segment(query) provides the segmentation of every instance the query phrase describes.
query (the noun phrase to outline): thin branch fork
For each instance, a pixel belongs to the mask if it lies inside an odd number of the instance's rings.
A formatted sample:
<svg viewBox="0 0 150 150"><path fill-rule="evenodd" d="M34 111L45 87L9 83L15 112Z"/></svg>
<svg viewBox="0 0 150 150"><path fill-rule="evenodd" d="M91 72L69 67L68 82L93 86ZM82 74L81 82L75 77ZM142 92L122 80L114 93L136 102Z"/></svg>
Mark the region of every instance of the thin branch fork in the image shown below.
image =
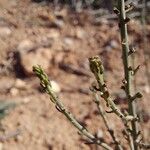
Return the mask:
<svg viewBox="0 0 150 150"><path fill-rule="evenodd" d="M107 104L117 116L119 116L124 123L125 124L129 123L127 122L130 121L134 121L132 120L136 119L131 116L125 116L121 111L116 105L110 95L106 86L104 79L104 69L101 61L99 57L97 56L96 56L89 58L89 60L90 68L96 79L99 87L98 87L102 98L106 101Z"/></svg>
<svg viewBox="0 0 150 150"><path fill-rule="evenodd" d="M116 105L110 95L106 86L104 79L104 68L100 59L99 56L96 56L89 58L89 62L91 71L94 75L97 81L99 87L97 87L99 88L94 90L98 90L100 92L101 96L106 102L107 106L111 108L111 112L115 113L122 121L124 125L126 133L127 131L128 133L128 139L130 139L129 142L132 143L131 141L132 141L131 131L130 127L129 122L137 121L137 118L135 118L131 115L124 115L121 111Z"/></svg>
<svg viewBox="0 0 150 150"><path fill-rule="evenodd" d="M99 111L99 113L101 116L107 129L107 130L109 133L113 141L116 146L117 149L119 150L123 150L122 145L121 147L120 141L115 135L114 130L110 128L112 127L109 126L108 120L102 107L100 104L99 95L98 95L96 90L93 89L92 91L94 99L95 104L96 103L98 111Z"/></svg>
<svg viewBox="0 0 150 150"><path fill-rule="evenodd" d="M137 118L136 108L136 104L135 101L131 100L132 94L132 70L128 68L131 66L131 57L128 55L130 51L129 48L128 36L127 27L127 22L124 21L127 19L125 8L125 0L118 0L118 4L117 8L119 11L118 17L119 21L120 33L121 37L122 51L122 57L124 68L124 75L126 83L127 84L124 84L126 94L128 101L128 111L129 115L134 116L132 117ZM137 137L138 129L137 123L136 121L132 121L131 123L132 129L131 127L130 146L131 150L138 150L138 147L135 141Z"/></svg>
<svg viewBox="0 0 150 150"><path fill-rule="evenodd" d="M40 66L33 66L33 71L40 80L41 84L41 86L45 89L46 93L50 96L50 99L55 105L59 111L60 112L65 115L68 120L73 124L75 128L77 128L80 132L81 133L88 138L91 142L100 146L107 150L113 150L110 146L103 142L98 139L93 135L84 127L77 121L74 117L65 107L62 102L61 102L53 91L51 85L50 81L49 81L48 77L45 73Z"/></svg>

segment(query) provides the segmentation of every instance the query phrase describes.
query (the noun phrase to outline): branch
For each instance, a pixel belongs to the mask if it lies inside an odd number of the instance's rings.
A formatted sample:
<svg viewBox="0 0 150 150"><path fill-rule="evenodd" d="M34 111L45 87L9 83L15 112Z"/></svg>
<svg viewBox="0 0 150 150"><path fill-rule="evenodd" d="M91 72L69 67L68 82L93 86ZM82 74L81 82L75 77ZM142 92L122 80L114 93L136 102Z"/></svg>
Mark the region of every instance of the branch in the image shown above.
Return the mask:
<svg viewBox="0 0 150 150"><path fill-rule="evenodd" d="M79 123L74 117L65 107L62 102L61 102L53 91L51 85L50 81L49 81L48 77L45 73L40 66L33 66L33 71L40 80L41 84L40 82L41 86L45 89L45 91L50 97L51 103L52 101L55 105L57 109L60 112L65 115L68 120L73 124L75 128L77 128L80 132L81 133L85 136L92 142L95 144L99 145L106 149L107 150L113 150L112 148L105 143L101 141L98 139L96 139L96 137L90 133L87 129L80 124Z"/></svg>
<svg viewBox="0 0 150 150"><path fill-rule="evenodd" d="M126 20L127 20L126 12L125 8L126 8L125 4L125 0L118 0L118 4L117 8L119 12L118 17L119 21L120 33L121 37L122 51L122 57L124 68L124 76L125 80L124 85L126 94L128 101L128 111L129 115L134 116L132 117L137 118L136 105L135 101L131 100L132 94L132 74L133 72L131 68L131 58L129 54L130 53L129 46L128 35L127 28L127 24ZM131 124L132 125L131 132L132 137L130 137L132 141L129 142L131 142L130 146L132 150L138 150L138 147L135 141L137 137L138 130L137 123L136 121L132 121Z"/></svg>
<svg viewBox="0 0 150 150"><path fill-rule="evenodd" d="M89 58L89 62L90 68L96 79L99 87L98 88L97 90L99 90L102 98L106 101L107 106L111 108L114 113L121 118L124 123L127 124L128 121L131 121L135 119L136 118L132 118L134 117L127 115L126 117L116 105L110 95L105 83L104 78L104 69L101 61L99 57L97 56Z"/></svg>
<svg viewBox="0 0 150 150"><path fill-rule="evenodd" d="M94 100L95 104L96 103L99 113L101 116L107 129L109 133L112 138L113 142L114 140L114 144L115 144L117 149L119 150L123 150L123 149L120 143L120 139L119 141L118 138L115 136L114 131L109 125L108 120L107 122L107 118L103 109L100 104L99 97L95 90L91 91L93 92Z"/></svg>

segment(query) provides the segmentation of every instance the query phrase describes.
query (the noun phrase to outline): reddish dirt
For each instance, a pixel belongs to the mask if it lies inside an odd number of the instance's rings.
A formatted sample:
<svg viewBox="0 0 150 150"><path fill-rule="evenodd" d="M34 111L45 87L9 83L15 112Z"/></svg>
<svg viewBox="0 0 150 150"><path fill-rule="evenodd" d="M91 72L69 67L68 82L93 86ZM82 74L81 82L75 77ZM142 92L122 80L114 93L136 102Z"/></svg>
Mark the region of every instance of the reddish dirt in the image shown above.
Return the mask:
<svg viewBox="0 0 150 150"><path fill-rule="evenodd" d="M75 115L78 120L82 123L94 134L99 131L103 134L103 138L109 143L110 137L106 130L101 118L98 114L97 108L92 100L92 95L89 88L94 79L89 70L88 63L88 57L99 55L102 59L105 67L107 84L113 96L118 96L118 103L120 108L125 109L127 104L122 98L124 94L120 89L123 76L123 70L122 66L120 42L119 37L118 26L116 22L111 22L103 21L99 24L95 25L90 17L85 14L76 15L72 14L66 9L62 9L60 12L54 13L54 9L47 5L34 3L29 0L11 0L0 0L0 76L0 100L7 100L18 104L2 121L2 127L1 136L9 135L19 129L19 135L0 142L0 144L4 150L56 150L100 150L103 148L84 144L83 139L72 126L63 115L56 110L54 105L50 101L48 96L41 91L38 79L31 72L33 64L37 63L45 66L46 71L52 80L56 81L60 87L59 97L70 111ZM145 74L143 46L142 29L141 24L137 21L132 20L129 25L129 31L130 35L129 40L136 45L137 56L135 61L137 65L141 64L141 68L136 77L137 87L139 91L143 92L143 97L142 101L138 101L139 109L142 113L144 120L140 128L144 134L144 138L148 140L150 128L149 123L149 114L148 114L150 103L148 100L150 91ZM113 113L108 116L110 125L117 131L119 138L123 139L121 131L123 127L121 122ZM150 25L146 25L148 41L150 39ZM123 144L127 142L122 139ZM129 149L127 144L125 149Z"/></svg>

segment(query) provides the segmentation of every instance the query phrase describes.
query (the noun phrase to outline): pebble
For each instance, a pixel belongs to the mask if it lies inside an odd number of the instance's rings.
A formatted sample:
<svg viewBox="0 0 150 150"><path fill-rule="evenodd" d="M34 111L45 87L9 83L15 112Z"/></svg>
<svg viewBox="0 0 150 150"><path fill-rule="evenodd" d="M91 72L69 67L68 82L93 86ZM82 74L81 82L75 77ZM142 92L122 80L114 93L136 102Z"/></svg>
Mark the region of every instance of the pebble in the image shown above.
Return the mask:
<svg viewBox="0 0 150 150"><path fill-rule="evenodd" d="M97 133L97 137L99 138L103 138L104 134L102 130L100 128Z"/></svg>
<svg viewBox="0 0 150 150"><path fill-rule="evenodd" d="M118 48L119 44L118 45L117 41L113 40L112 39L109 43L112 48Z"/></svg>
<svg viewBox="0 0 150 150"><path fill-rule="evenodd" d="M79 39L83 39L87 37L87 33L81 28L77 28L76 31L76 37Z"/></svg>
<svg viewBox="0 0 150 150"><path fill-rule="evenodd" d="M25 104L29 103L31 100L29 97L25 97L24 99L23 97L22 103Z"/></svg>
<svg viewBox="0 0 150 150"><path fill-rule="evenodd" d="M150 88L147 84L144 88L144 90L148 95L150 92Z"/></svg>
<svg viewBox="0 0 150 150"><path fill-rule="evenodd" d="M65 24L63 20L58 19L57 18L54 22L58 28L62 28Z"/></svg>
<svg viewBox="0 0 150 150"><path fill-rule="evenodd" d="M19 91L19 90L23 90L27 89L28 86L27 85L24 81L20 79L16 79L14 83L10 89L10 93L13 97L14 96L18 95Z"/></svg>
<svg viewBox="0 0 150 150"><path fill-rule="evenodd" d="M11 34L12 32L10 28L6 27L0 27L0 37L5 37Z"/></svg>
<svg viewBox="0 0 150 150"><path fill-rule="evenodd" d="M47 35L48 38L56 39L60 37L60 34L59 30L50 29L49 33Z"/></svg>
<svg viewBox="0 0 150 150"><path fill-rule="evenodd" d="M64 43L69 46L72 46L73 45L73 41L72 38L68 37L64 37Z"/></svg>
<svg viewBox="0 0 150 150"><path fill-rule="evenodd" d="M15 84L14 86L19 89L26 89L27 85L26 84L23 80L19 79L16 79Z"/></svg>
<svg viewBox="0 0 150 150"><path fill-rule="evenodd" d="M13 97L14 96L18 95L19 91L17 88L14 87L10 89L10 93Z"/></svg>
<svg viewBox="0 0 150 150"><path fill-rule="evenodd" d="M112 49L117 49L119 46L120 45L116 42L118 41L112 40L108 42L104 49L104 50L108 52L112 51Z"/></svg>
<svg viewBox="0 0 150 150"><path fill-rule="evenodd" d="M33 42L27 39L26 39L22 41L21 41L18 46L17 49L18 51L23 52L29 51L33 49L35 46Z"/></svg>

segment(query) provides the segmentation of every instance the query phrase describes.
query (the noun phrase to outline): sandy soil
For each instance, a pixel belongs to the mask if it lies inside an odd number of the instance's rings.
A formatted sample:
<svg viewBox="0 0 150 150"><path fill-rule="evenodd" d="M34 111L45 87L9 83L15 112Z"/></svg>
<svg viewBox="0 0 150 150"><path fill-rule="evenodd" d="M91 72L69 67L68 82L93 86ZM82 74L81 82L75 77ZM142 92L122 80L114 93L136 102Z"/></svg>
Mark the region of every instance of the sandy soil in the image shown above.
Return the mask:
<svg viewBox="0 0 150 150"><path fill-rule="evenodd" d="M104 20L99 24L94 24L91 18L85 13L75 15L70 13L66 8L59 11L54 11L54 9L44 3L34 3L29 0L4 0L0 0L0 89L1 101L15 102L18 105L13 109L11 109L9 114L1 121L2 127L0 138L0 149L7 150L84 150L99 150L103 149L94 145L86 145L83 141L84 137L81 137L63 115L56 110L54 105L50 101L48 95L44 94L41 89L37 78L32 73L32 65L38 64L43 65L51 80L55 81L61 90L58 94L60 98L70 111L76 116L77 120L87 127L93 134L100 133L106 142L110 143L110 137L106 130L101 118L98 114L97 108L92 99L92 95L89 88L94 79L89 70L88 63L88 57L98 55L102 58L105 67L107 84L113 96L117 96L117 104L122 110L126 110L127 104L123 92L120 88L123 77L123 73L118 26L116 22L109 22ZM129 25L130 41L136 46L137 52L135 62L136 65L141 64L141 68L136 77L137 89L142 92L144 96L142 100L138 101L139 106L137 111L142 112L143 122L140 128L144 134L144 138L148 140L150 128L149 123L149 109L150 103L148 99L150 91L145 74L142 28L140 22L132 20ZM110 125L117 131L119 139L124 139L120 133L123 127L119 119L113 114L108 115ZM146 25L148 41L150 39L150 25ZM11 137L11 135L19 133L16 137ZM122 140L123 144L127 141ZM127 143L125 148L128 149Z"/></svg>

